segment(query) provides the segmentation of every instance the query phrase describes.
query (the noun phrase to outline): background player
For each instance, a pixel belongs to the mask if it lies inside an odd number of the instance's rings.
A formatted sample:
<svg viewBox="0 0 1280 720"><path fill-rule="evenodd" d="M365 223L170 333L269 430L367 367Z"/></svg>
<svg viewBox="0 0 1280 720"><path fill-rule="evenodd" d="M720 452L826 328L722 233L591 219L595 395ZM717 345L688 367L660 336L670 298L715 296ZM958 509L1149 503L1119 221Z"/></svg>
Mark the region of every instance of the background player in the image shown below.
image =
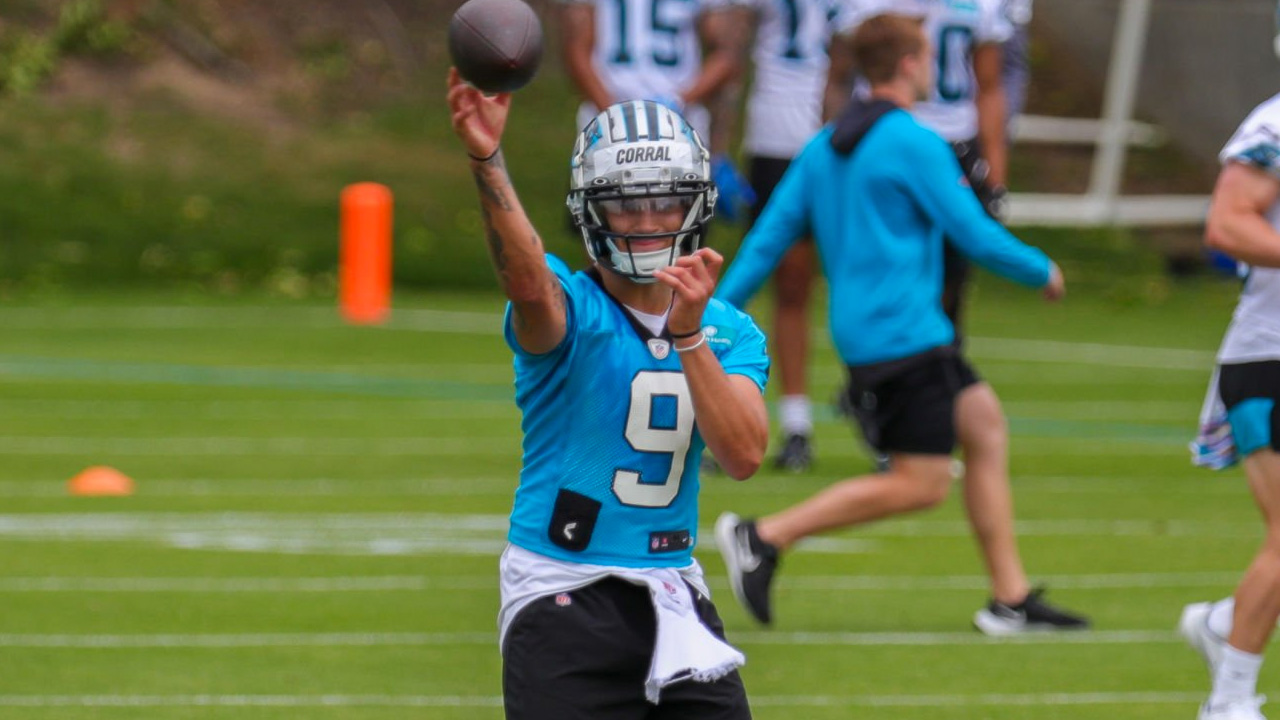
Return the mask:
<svg viewBox="0 0 1280 720"><path fill-rule="evenodd" d="M744 148L749 157L748 175L757 199L752 211L753 219L759 215L791 160L822 125L822 101L828 65L827 47L834 24L838 21L841 0L749 0L757 21L753 53L754 77L746 109ZM813 244L807 240L793 245L775 271L774 349L782 385L779 412L783 442L775 461L775 467L796 471L807 470L811 463L812 413L806 387L809 324L807 310L816 264Z"/></svg>
<svg viewBox="0 0 1280 720"><path fill-rule="evenodd" d="M712 129L712 115L706 107L729 89L742 72L749 32L746 13L731 0L562 0L562 48L567 72L583 99L576 118L579 131L603 108L622 100L652 99L680 113L713 149L712 172L721 194L722 210L731 214L751 205L751 190L728 157L729 134ZM723 102L719 103L720 113L733 111Z"/></svg>

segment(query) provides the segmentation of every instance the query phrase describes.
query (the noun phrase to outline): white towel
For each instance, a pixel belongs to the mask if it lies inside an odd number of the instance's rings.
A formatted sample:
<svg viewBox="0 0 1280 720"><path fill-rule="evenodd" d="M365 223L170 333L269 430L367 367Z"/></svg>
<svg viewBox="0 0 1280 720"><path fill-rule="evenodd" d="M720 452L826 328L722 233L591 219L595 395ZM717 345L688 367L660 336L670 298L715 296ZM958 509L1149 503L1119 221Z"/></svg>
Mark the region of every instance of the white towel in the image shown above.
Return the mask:
<svg viewBox="0 0 1280 720"><path fill-rule="evenodd" d="M698 618L690 587L705 595L709 595L701 568L695 560L684 568L630 568L581 564L553 559L510 544L502 556L501 567L502 606L499 615L499 643L501 647L507 632L519 612L531 602L551 594L572 591L608 577L617 577L649 589L657 621L655 643L650 671L645 684L646 699L657 705L662 688L683 680L713 682L745 664L745 656L712 633Z"/></svg>
<svg viewBox="0 0 1280 720"><path fill-rule="evenodd" d="M647 585L652 598L657 620L657 630L653 658L644 689L648 702L658 704L662 688L681 681L714 682L745 664L745 656L712 633L699 619L689 587L675 569L650 569L642 572L620 574L629 581Z"/></svg>
<svg viewBox="0 0 1280 720"><path fill-rule="evenodd" d="M1199 427L1197 437L1189 446L1192 455L1191 462L1196 466L1219 470L1236 465L1238 459L1226 408L1221 399L1218 386L1219 372L1216 366L1211 376L1199 419Z"/></svg>

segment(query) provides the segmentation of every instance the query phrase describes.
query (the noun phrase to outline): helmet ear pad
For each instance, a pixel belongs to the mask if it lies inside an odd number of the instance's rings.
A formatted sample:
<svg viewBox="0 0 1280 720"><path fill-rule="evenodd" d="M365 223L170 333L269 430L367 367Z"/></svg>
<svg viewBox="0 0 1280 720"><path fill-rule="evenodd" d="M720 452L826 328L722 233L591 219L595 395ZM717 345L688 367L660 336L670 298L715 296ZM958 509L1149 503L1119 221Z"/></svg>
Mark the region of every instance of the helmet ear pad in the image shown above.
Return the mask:
<svg viewBox="0 0 1280 720"><path fill-rule="evenodd" d="M707 226L713 216L717 193L710 176L710 156L698 135L677 112L651 101L628 101L610 106L595 117L578 136L571 162L571 185L566 202L591 261L610 271L640 282L653 282L655 271L702 247ZM645 198L657 199L673 197L683 199L688 207L680 228L662 234L626 235L610 229L600 203ZM631 254L629 241L675 235L675 241L667 258L661 260L652 252Z"/></svg>

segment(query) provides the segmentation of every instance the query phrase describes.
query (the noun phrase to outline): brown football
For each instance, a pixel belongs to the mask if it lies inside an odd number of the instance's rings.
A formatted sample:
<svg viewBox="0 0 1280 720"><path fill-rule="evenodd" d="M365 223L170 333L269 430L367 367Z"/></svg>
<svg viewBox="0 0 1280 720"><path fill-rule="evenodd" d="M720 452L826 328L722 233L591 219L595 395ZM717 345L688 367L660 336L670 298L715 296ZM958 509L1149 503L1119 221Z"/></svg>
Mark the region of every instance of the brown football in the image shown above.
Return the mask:
<svg viewBox="0 0 1280 720"><path fill-rule="evenodd" d="M521 0L469 0L454 13L449 27L448 44L452 59L463 79L484 92L493 93L511 92L524 86L533 78L539 66L542 52L542 30L537 16L531 7Z"/></svg>

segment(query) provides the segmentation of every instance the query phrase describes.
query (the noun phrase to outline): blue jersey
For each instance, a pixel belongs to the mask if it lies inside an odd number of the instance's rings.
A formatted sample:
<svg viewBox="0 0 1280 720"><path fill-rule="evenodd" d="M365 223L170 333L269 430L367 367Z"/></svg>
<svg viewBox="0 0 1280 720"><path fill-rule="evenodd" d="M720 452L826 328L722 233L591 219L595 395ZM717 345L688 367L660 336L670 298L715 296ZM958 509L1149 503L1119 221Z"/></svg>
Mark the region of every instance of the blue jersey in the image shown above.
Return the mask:
<svg viewBox="0 0 1280 720"><path fill-rule="evenodd" d="M507 538L513 544L544 555L571 562L630 567L681 567L689 564L697 533L700 454L705 446L696 428L689 388L669 336L653 336L607 293L594 273L581 272L570 275L562 263L551 257L548 262L560 280L566 297L567 334L559 346L547 354L532 355L520 348L513 335L509 307L504 336L515 354L516 401L523 414L523 465ZM769 366L763 333L747 315L714 298L704 313L703 326L707 342L727 373L748 376L763 390Z"/></svg>
<svg viewBox="0 0 1280 720"><path fill-rule="evenodd" d="M851 155L838 152L832 145L833 126L826 126L793 161L744 241L715 294L739 308L758 290L789 247L807 232L814 236L828 282L830 328L836 349L847 365L862 365L900 359L951 343L955 332L941 306L943 232L962 253L993 272L1028 286L1039 287L1048 283L1051 262L1043 252L1020 242L984 211L969 186L949 144L901 110L891 110L872 125Z"/></svg>

